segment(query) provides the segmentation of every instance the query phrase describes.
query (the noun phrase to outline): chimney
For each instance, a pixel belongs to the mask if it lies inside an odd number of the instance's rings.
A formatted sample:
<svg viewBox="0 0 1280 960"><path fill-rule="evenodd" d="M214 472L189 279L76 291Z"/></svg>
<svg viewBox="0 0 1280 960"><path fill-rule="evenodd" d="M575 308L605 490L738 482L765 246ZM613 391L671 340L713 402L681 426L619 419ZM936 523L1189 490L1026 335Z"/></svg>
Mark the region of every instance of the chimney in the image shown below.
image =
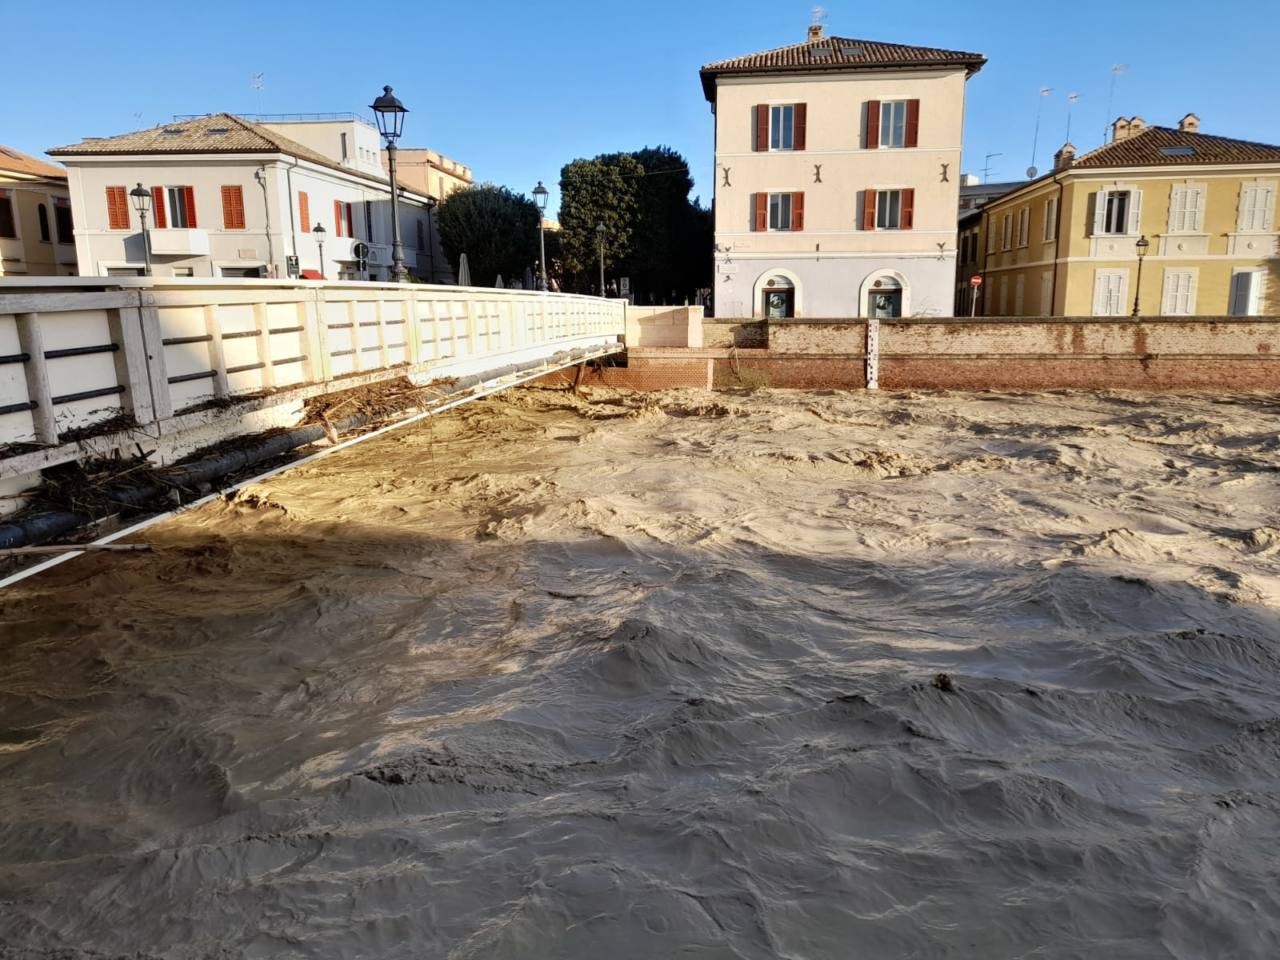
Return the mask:
<svg viewBox="0 0 1280 960"><path fill-rule="evenodd" d="M1129 134L1129 121L1123 117L1118 117L1114 122L1112 126L1112 142L1118 142L1128 138Z"/></svg>
<svg viewBox="0 0 1280 960"><path fill-rule="evenodd" d="M1066 169L1072 166L1075 161L1076 149L1073 144L1068 142L1061 147L1054 156L1054 172Z"/></svg>
<svg viewBox="0 0 1280 960"><path fill-rule="evenodd" d="M812 43L823 39L824 29L822 23L813 23L808 28L808 42Z"/></svg>
<svg viewBox="0 0 1280 960"><path fill-rule="evenodd" d="M1187 133L1199 133L1200 119L1195 113L1187 113L1179 122L1179 131Z"/></svg>
<svg viewBox="0 0 1280 960"><path fill-rule="evenodd" d="M1137 136L1146 127L1145 122L1140 116L1135 116L1129 119L1129 137Z"/></svg>

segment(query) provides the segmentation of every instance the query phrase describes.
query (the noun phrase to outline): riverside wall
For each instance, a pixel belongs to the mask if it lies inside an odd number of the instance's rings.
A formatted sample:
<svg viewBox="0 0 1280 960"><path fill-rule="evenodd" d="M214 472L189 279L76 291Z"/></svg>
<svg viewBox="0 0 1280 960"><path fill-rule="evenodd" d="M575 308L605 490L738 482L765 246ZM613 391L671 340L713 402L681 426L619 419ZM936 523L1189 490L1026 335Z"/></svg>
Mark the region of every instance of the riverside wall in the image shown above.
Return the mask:
<svg viewBox="0 0 1280 960"><path fill-rule="evenodd" d="M1123 389L1161 391L1199 390L1234 391L1280 390L1280 317L1210 317L908 318L880 322L878 372L881 389L1041 390L1046 389ZM758 387L811 388L865 388L867 327L865 319L831 318L771 321L720 319L702 321L698 345L675 344L671 327L637 346L629 336L625 366L609 366L587 372L584 382L646 390L691 387L728 389Z"/></svg>

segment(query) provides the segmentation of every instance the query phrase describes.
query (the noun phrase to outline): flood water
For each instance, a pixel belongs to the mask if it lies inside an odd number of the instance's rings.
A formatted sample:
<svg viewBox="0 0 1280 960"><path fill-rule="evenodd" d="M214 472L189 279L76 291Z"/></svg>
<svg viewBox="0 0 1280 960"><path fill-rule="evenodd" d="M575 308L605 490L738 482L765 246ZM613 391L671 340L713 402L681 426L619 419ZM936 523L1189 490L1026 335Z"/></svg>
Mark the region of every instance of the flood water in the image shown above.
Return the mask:
<svg viewBox="0 0 1280 960"><path fill-rule="evenodd" d="M1280 397L1150 397L1120 394L929 395L810 392L591 394L528 390L490 399L294 470L145 532L155 553L84 556L0 594L0 955L9 958L1068 958L1276 958L1280 941Z"/></svg>

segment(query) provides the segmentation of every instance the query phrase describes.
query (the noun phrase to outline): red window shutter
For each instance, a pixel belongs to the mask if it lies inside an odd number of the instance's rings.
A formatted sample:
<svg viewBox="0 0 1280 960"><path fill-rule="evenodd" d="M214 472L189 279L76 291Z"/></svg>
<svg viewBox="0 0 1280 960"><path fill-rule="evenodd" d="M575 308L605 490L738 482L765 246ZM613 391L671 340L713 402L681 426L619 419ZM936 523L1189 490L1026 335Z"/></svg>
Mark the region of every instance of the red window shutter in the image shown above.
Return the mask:
<svg viewBox="0 0 1280 960"><path fill-rule="evenodd" d="M353 225L353 204L347 203L344 204L346 217L346 236L354 238L355 236Z"/></svg>
<svg viewBox="0 0 1280 960"><path fill-rule="evenodd" d="M237 185L227 186L223 185L221 190L224 224L224 229L233 230L245 229L245 217L242 188Z"/></svg>
<svg viewBox="0 0 1280 960"><path fill-rule="evenodd" d="M344 228L344 220L341 201L334 200L335 235L338 237L344 236L343 230Z"/></svg>
<svg viewBox="0 0 1280 960"><path fill-rule="evenodd" d="M791 222L790 226L792 231L800 231L804 229L804 192L797 192L791 194Z"/></svg>
<svg viewBox="0 0 1280 960"><path fill-rule="evenodd" d="M752 197L753 210L752 221L752 230L756 232L768 231L768 195L763 193L754 193Z"/></svg>
<svg viewBox="0 0 1280 960"><path fill-rule="evenodd" d="M877 190L869 189L863 192L864 202L862 229L870 231L875 229L876 221Z"/></svg>
<svg viewBox="0 0 1280 960"><path fill-rule="evenodd" d="M311 226L309 212L309 197L307 193L300 191L298 195L299 214L301 221L301 228L303 232L311 232Z"/></svg>
<svg viewBox="0 0 1280 960"><path fill-rule="evenodd" d="M755 152L766 152L769 148L769 127L770 109L768 105L763 104L755 106Z"/></svg>
<svg viewBox="0 0 1280 960"><path fill-rule="evenodd" d="M908 188L901 191L901 206L900 229L913 229L914 188Z"/></svg>
<svg viewBox="0 0 1280 960"><path fill-rule="evenodd" d="M865 148L870 149L877 149L879 144L881 102L877 100L871 100L866 103L866 121L865 125L866 135Z"/></svg>
<svg viewBox="0 0 1280 960"><path fill-rule="evenodd" d="M910 148L918 147L918 138L920 103L918 99L907 100L906 120L904 138L904 146Z"/></svg>
<svg viewBox="0 0 1280 960"><path fill-rule="evenodd" d="M183 188L185 197L185 203L187 211L187 227L195 229L198 225L196 215L196 209L193 186L186 186Z"/></svg>
<svg viewBox="0 0 1280 960"><path fill-rule="evenodd" d="M106 190L109 229L129 229L129 218L127 192L123 186L108 186Z"/></svg>
<svg viewBox="0 0 1280 960"><path fill-rule="evenodd" d="M806 150L807 120L807 103L799 103L794 105L794 118L793 149L798 150Z"/></svg>
<svg viewBox="0 0 1280 960"><path fill-rule="evenodd" d="M156 228L163 228L167 227L166 209L165 200L165 192L164 187L152 187L154 220Z"/></svg>

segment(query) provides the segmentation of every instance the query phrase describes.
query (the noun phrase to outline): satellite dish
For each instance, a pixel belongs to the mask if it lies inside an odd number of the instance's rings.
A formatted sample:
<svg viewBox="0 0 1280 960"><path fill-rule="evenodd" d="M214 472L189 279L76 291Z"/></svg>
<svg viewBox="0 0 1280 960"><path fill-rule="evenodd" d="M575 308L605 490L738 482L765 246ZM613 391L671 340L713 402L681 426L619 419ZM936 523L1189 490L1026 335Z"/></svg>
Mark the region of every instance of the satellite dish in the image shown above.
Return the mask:
<svg viewBox="0 0 1280 960"><path fill-rule="evenodd" d="M1038 172L1037 168L1035 166L1031 166L1027 168L1026 173L1028 179L1033 179L1037 176Z"/></svg>

